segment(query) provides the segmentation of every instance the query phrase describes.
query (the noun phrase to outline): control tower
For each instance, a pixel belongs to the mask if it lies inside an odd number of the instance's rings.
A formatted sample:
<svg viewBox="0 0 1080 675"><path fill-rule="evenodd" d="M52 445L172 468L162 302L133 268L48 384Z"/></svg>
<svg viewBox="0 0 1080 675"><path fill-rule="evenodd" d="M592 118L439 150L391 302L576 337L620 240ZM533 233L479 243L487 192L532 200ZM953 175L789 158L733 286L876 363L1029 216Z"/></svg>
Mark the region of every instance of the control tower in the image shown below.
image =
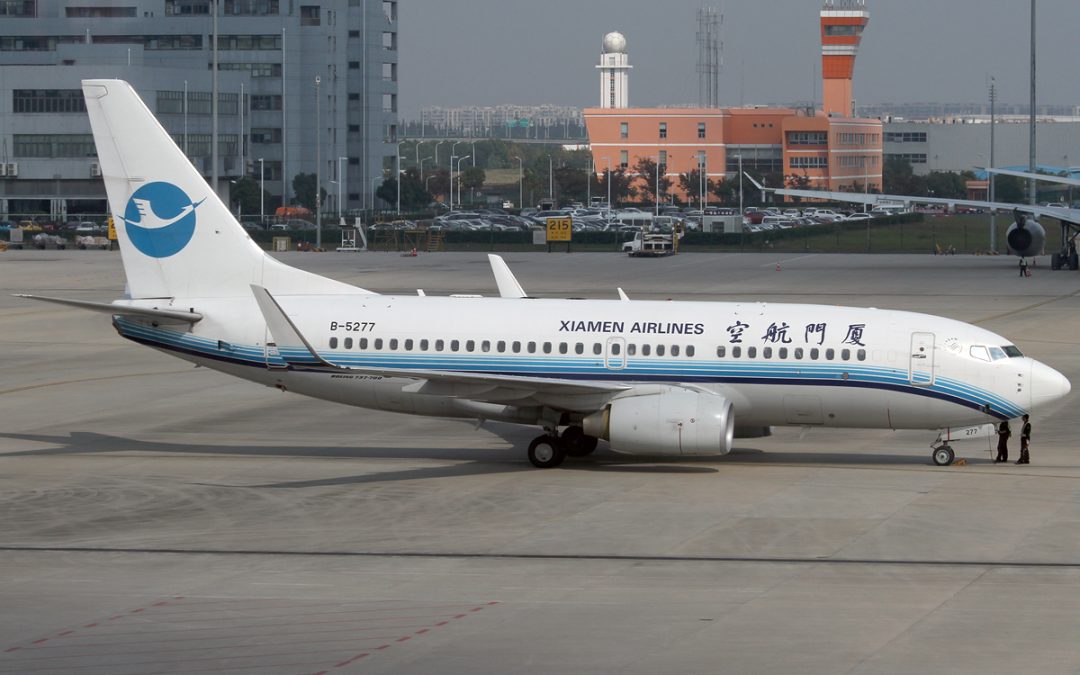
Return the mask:
<svg viewBox="0 0 1080 675"><path fill-rule="evenodd" d="M822 47L823 107L825 114L845 117L853 117L852 79L855 60L862 33L869 21L865 0L827 0L820 15Z"/></svg>
<svg viewBox="0 0 1080 675"><path fill-rule="evenodd" d="M600 108L628 108L628 72L632 67L628 62L625 37L620 32L611 32L603 37L603 51L600 64L595 67L601 71Z"/></svg>

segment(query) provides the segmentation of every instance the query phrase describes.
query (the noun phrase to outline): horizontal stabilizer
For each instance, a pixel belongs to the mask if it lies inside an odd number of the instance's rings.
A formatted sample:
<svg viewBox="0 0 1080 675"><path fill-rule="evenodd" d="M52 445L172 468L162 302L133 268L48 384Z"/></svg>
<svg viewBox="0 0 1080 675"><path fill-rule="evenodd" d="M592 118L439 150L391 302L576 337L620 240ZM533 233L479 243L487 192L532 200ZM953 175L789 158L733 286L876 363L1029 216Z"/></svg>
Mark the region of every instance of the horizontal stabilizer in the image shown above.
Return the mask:
<svg viewBox="0 0 1080 675"><path fill-rule="evenodd" d="M23 294L14 294L15 296L79 308L111 315L116 315L156 319L167 322L177 322L193 324L201 320L203 315L192 310L185 312L177 310L171 310L96 302Z"/></svg>
<svg viewBox="0 0 1080 675"><path fill-rule="evenodd" d="M288 365L296 367L333 366L321 359L285 313L278 303L265 288L252 284L251 288L276 344L280 356Z"/></svg>

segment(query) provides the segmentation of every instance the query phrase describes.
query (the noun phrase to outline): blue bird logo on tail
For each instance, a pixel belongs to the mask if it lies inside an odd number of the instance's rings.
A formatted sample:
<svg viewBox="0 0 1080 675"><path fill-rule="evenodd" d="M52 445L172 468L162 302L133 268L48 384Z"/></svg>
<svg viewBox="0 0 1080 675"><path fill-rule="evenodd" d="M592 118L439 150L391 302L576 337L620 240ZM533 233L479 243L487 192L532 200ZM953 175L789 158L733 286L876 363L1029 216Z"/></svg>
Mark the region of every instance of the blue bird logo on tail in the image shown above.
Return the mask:
<svg viewBox="0 0 1080 675"><path fill-rule="evenodd" d="M123 218L128 238L139 251L151 257L164 258L174 255L183 249L193 237L197 220L195 210L205 199L193 203L189 196L177 186L166 182L153 182L142 186L130 196Z"/></svg>

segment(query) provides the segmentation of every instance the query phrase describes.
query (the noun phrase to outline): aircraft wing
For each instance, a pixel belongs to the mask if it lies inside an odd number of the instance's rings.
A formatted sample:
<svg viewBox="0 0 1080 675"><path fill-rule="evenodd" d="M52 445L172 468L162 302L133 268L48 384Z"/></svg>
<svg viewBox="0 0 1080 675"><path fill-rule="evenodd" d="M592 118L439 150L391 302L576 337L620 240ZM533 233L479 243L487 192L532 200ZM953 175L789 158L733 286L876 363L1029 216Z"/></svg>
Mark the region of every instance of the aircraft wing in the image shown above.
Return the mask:
<svg viewBox="0 0 1080 675"><path fill-rule="evenodd" d="M1075 186L1080 186L1080 179L1050 174L1034 174L1026 172L1004 169L983 168L989 173L1011 176L1019 178L1030 179L1052 182Z"/></svg>
<svg viewBox="0 0 1080 675"><path fill-rule="evenodd" d="M1015 210L1040 216L1044 216L1075 223L1080 223L1080 210L1067 208L1036 206L1020 204L960 199L881 194L789 189L783 188L769 188L762 185L747 174L747 178L760 190L786 196L871 205L882 203L891 204L902 203L906 205L915 204L937 205L952 208L959 206L974 208L992 209L1009 213Z"/></svg>
<svg viewBox="0 0 1080 675"><path fill-rule="evenodd" d="M489 402L506 403L527 399L576 398L603 400L617 393L628 390L631 386L615 383L510 375L491 373L339 365L320 356L268 291L261 286L251 285L253 292L275 341L279 354L290 366L334 371L342 373L393 378L409 378L417 381L402 388L405 392L462 398Z"/></svg>

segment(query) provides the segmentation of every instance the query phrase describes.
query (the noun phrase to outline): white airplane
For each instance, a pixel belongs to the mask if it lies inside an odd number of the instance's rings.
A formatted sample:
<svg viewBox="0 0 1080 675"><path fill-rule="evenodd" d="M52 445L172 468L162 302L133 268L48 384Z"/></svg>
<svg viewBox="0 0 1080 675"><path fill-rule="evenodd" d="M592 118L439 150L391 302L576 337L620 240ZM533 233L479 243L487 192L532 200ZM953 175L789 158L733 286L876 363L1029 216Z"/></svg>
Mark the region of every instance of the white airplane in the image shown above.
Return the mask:
<svg viewBox="0 0 1080 675"><path fill-rule="evenodd" d="M1022 354L1009 340L977 326L931 315L887 310L787 304L631 301L620 289L620 300L531 299L499 257L491 259L502 298L386 296L289 267L266 254L250 239L126 81L87 80L82 87L112 211L131 220L144 199L163 220L201 203L167 228L117 228L130 296L110 303L36 298L108 313L121 336L183 359L284 391L378 410L534 425L544 430L529 446L528 459L539 468L557 467L568 456L586 456L605 438L617 452L648 455L724 455L737 437L766 436L773 425L894 429L953 429L1018 417L1068 394L1071 383L1055 370ZM950 464L954 451L945 443L931 453L935 464Z"/></svg>
<svg viewBox="0 0 1080 675"><path fill-rule="evenodd" d="M1054 270L1065 268L1073 270L1080 269L1080 261L1075 240L1080 229L1080 210L1070 208L1035 205L1022 205L989 201L867 193L777 188L767 188L745 172L746 176L757 189L779 195L867 205L871 207L880 204L903 204L907 206L919 204L942 206L951 211L958 207L967 207L1012 212L1015 222L1006 230L1006 240L1010 254L1022 257L1033 257L1043 254L1046 241L1046 230L1035 218L1044 216L1060 220L1063 246L1061 250L1051 254L1051 266ZM1080 180L1041 174L1036 174L1000 169L984 169L991 173L1080 185Z"/></svg>

